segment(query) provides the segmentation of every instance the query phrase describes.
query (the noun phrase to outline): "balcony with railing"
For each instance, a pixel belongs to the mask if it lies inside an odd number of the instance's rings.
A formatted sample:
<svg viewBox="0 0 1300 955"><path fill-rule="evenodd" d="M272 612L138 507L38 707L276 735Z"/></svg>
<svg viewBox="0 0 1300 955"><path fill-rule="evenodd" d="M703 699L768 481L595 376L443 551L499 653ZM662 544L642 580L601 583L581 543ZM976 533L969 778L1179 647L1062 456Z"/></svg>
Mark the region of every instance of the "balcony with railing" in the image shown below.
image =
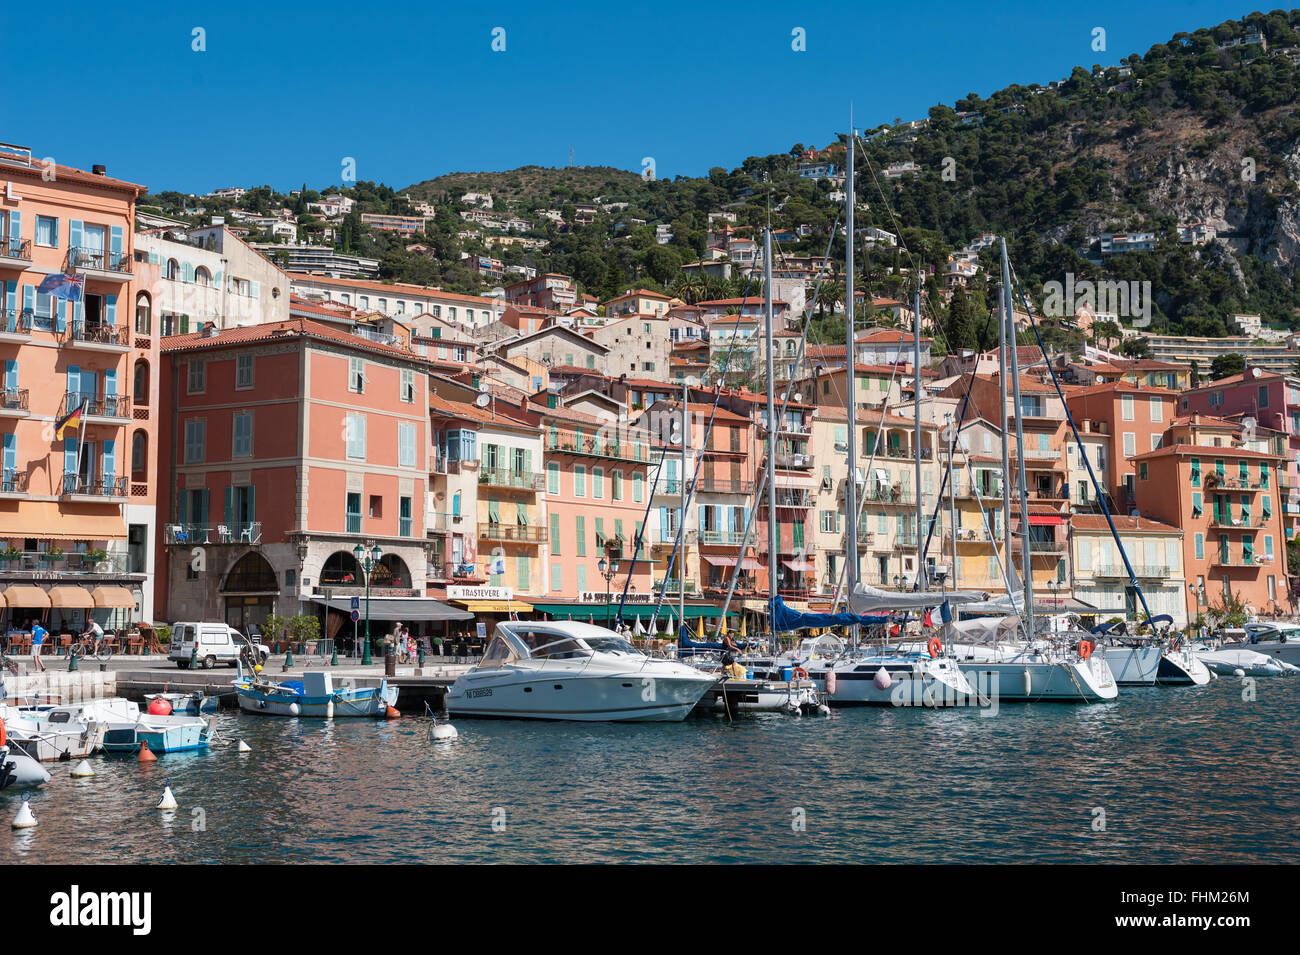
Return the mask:
<svg viewBox="0 0 1300 955"><path fill-rule="evenodd" d="M1134 565L1133 570L1136 577L1143 579L1166 579L1170 576L1172 568L1167 565ZM1123 565L1104 565L1093 571L1093 576L1097 578L1114 579L1128 579L1129 574ZM1086 567L1079 570L1086 571Z"/></svg>
<svg viewBox="0 0 1300 955"><path fill-rule="evenodd" d="M125 324L117 325L106 322L93 322L82 319L68 322L64 340L65 346L99 351L124 352L131 350L130 327Z"/></svg>
<svg viewBox="0 0 1300 955"><path fill-rule="evenodd" d="M172 523L164 526L164 540L165 544L184 545L188 544L219 545L259 545L262 539L262 522L233 522L229 524L205 525L186 523Z"/></svg>
<svg viewBox="0 0 1300 955"><path fill-rule="evenodd" d="M459 562L430 562L428 571L430 578L435 580L480 583L487 579L485 575L479 573L473 562L463 560Z"/></svg>
<svg viewBox="0 0 1300 955"><path fill-rule="evenodd" d="M776 487L776 493L775 504L776 508L807 509L814 506L814 501L811 492L800 488L788 488ZM766 506L769 494L765 493L759 502L759 506Z"/></svg>
<svg viewBox="0 0 1300 955"><path fill-rule="evenodd" d="M443 534L468 531L470 525L464 515L447 512L429 512L426 518L428 531L435 534Z"/></svg>
<svg viewBox="0 0 1300 955"><path fill-rule="evenodd" d="M108 578L145 573L145 568L132 568L129 554L123 553L81 552L22 551L8 557L0 556L0 570L10 577L25 577L31 579L52 579L70 576Z"/></svg>
<svg viewBox="0 0 1300 955"><path fill-rule="evenodd" d="M499 522L479 522L478 527L478 538L484 540L536 544L544 542L548 536L545 528L528 525L510 524Z"/></svg>
<svg viewBox="0 0 1300 955"><path fill-rule="evenodd" d="M743 530L699 530L700 545L724 545L731 546L738 545L744 542L745 534Z"/></svg>
<svg viewBox="0 0 1300 955"><path fill-rule="evenodd" d="M1204 486L1206 490L1220 489L1250 492L1269 490L1268 484L1261 481L1257 475L1241 479L1240 474L1232 475L1225 472L1210 471L1204 474Z"/></svg>
<svg viewBox="0 0 1300 955"><path fill-rule="evenodd" d="M66 271L84 273L95 278L124 281L129 281L132 277L132 260L129 254L94 248L70 247L65 260Z"/></svg>
<svg viewBox="0 0 1300 955"><path fill-rule="evenodd" d="M546 446L548 452L565 454L630 463L644 463L646 459L645 449L647 444L623 443L611 441L603 441L595 437L587 437L580 441L570 434L560 434L556 440L548 440Z"/></svg>
<svg viewBox="0 0 1300 955"><path fill-rule="evenodd" d="M504 468L494 468L482 467L479 473L479 484L492 487L533 491L541 490L544 485L545 477L541 474L528 473Z"/></svg>
<svg viewBox="0 0 1300 955"><path fill-rule="evenodd" d="M106 419L104 423L121 424L131 419L131 399L125 395L99 394L84 392L65 392L58 413L60 417L74 411L80 406L84 408L84 413L88 418Z"/></svg>
<svg viewBox="0 0 1300 955"><path fill-rule="evenodd" d="M30 267L32 260L32 243L30 239L22 239L18 236L5 234L0 236L0 267L9 267L24 269Z"/></svg>
<svg viewBox="0 0 1300 955"><path fill-rule="evenodd" d="M126 476L115 477L111 476L83 476L79 474L63 474L61 497L73 499L79 498L110 499L124 498L128 496Z"/></svg>
<svg viewBox="0 0 1300 955"><path fill-rule="evenodd" d="M1230 517L1226 513L1211 514L1208 527L1218 530L1256 530L1266 527L1271 520L1272 512L1258 515L1240 514Z"/></svg>
<svg viewBox="0 0 1300 955"><path fill-rule="evenodd" d="M5 388L0 390L0 416L15 417L25 417L29 412L29 389L17 389Z"/></svg>
<svg viewBox="0 0 1300 955"><path fill-rule="evenodd" d="M880 504L914 506L916 502L915 493L909 488L903 488L897 485L882 486L873 482L866 484L859 482L857 490L857 503L867 502L875 504ZM842 501L845 496L845 489L842 485L838 496Z"/></svg>
<svg viewBox="0 0 1300 955"><path fill-rule="evenodd" d="M24 343L31 340L32 326L32 314L17 307L4 307L0 301L0 341Z"/></svg>
<svg viewBox="0 0 1300 955"><path fill-rule="evenodd" d="M1258 569L1263 565L1272 561L1272 555L1258 554L1253 552L1249 554L1243 553L1235 554L1229 550L1218 549L1211 555L1211 565L1216 566L1236 568L1251 568Z"/></svg>
<svg viewBox="0 0 1300 955"><path fill-rule="evenodd" d="M700 478L697 483L697 491L703 493L742 494L747 495L753 493L755 482L747 480L735 480L719 478Z"/></svg>
<svg viewBox="0 0 1300 955"><path fill-rule="evenodd" d="M0 497L22 497L27 495L28 491L29 472L7 469L0 473Z"/></svg>
<svg viewBox="0 0 1300 955"><path fill-rule="evenodd" d="M814 470L815 464L813 456L807 453L784 453L778 452L774 458L774 469L808 471ZM762 460L761 467L766 469L766 455Z"/></svg>

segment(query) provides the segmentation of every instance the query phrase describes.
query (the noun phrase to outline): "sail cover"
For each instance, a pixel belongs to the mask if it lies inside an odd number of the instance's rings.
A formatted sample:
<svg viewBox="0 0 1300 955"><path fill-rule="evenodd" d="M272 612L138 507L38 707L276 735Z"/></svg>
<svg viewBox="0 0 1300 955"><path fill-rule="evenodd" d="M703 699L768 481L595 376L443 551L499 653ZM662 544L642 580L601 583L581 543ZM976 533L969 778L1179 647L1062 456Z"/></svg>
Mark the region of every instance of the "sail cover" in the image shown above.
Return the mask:
<svg viewBox="0 0 1300 955"><path fill-rule="evenodd" d="M947 601L950 605L969 604L988 600L987 592L966 591L930 592L891 592L878 589L858 582L847 601L850 611L855 614L889 613L906 610L918 610L936 607Z"/></svg>
<svg viewBox="0 0 1300 955"><path fill-rule="evenodd" d="M1017 629L1021 621L1017 615L1003 617L982 617L959 621L948 624L945 629L945 636L948 641L955 643L982 644L992 644L1017 640Z"/></svg>
<svg viewBox="0 0 1300 955"><path fill-rule="evenodd" d="M845 612L831 613L799 612L787 607L778 595L773 601L771 623L773 631L782 632L804 629L859 625L878 625L888 622L890 618L886 615L863 615Z"/></svg>

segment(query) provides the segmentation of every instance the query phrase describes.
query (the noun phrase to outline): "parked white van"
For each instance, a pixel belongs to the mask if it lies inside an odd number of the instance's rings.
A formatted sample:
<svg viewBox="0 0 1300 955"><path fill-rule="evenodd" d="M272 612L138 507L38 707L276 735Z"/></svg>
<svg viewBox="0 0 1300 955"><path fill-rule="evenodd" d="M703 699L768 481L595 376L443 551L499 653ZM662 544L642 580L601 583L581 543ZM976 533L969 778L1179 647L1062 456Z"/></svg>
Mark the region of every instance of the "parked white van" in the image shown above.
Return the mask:
<svg viewBox="0 0 1300 955"><path fill-rule="evenodd" d="M237 666L240 654L247 645L246 639L236 630L223 623L215 622L182 622L173 625L168 659L177 662L179 668L188 669L192 656L200 667L210 669L221 663L233 667ZM258 657L258 662L265 662L270 652L266 645L258 643L253 645Z"/></svg>

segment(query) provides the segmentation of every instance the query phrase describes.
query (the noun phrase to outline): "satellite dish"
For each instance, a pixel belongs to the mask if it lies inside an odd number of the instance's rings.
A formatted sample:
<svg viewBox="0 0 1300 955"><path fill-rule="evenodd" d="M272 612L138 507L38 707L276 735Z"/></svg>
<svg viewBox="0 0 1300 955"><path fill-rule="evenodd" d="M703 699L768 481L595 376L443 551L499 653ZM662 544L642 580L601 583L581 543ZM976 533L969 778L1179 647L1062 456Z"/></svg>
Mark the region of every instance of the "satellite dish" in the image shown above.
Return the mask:
<svg viewBox="0 0 1300 955"><path fill-rule="evenodd" d="M802 403L803 397L801 393L796 393L792 395L792 400L797 403Z"/></svg>
<svg viewBox="0 0 1300 955"><path fill-rule="evenodd" d="M491 400L491 396L486 392L482 392L475 398L475 405L480 408L484 408L487 407Z"/></svg>
<svg viewBox="0 0 1300 955"><path fill-rule="evenodd" d="M1259 378L1262 373L1260 368L1256 367L1252 367L1250 370L1250 375L1254 378Z"/></svg>

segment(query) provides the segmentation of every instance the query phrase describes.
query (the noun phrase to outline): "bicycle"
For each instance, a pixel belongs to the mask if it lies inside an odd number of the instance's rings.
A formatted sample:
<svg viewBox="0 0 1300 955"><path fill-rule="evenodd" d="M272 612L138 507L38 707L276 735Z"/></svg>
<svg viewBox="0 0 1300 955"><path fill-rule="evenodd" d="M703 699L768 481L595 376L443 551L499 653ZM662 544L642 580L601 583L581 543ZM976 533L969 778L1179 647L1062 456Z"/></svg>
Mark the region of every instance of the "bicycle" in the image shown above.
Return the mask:
<svg viewBox="0 0 1300 955"><path fill-rule="evenodd" d="M106 664L111 661L112 652L107 636L93 639L83 635L78 641L69 645L67 654L69 658L75 657L79 659L85 659L89 657L102 664Z"/></svg>

